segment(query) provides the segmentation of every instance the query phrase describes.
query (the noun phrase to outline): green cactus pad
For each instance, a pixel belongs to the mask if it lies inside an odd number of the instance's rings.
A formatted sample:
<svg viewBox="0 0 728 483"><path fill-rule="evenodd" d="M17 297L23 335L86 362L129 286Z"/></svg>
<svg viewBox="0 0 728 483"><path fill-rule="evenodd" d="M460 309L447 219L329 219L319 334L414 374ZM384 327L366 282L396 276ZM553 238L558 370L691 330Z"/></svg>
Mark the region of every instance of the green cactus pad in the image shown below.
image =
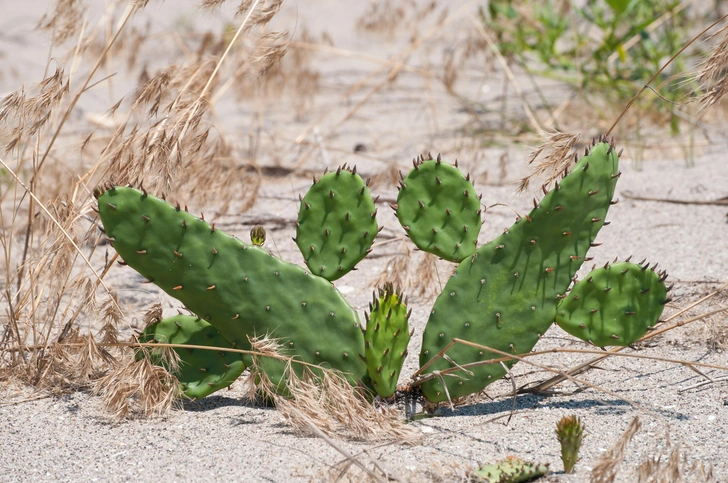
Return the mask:
<svg viewBox="0 0 728 483"><path fill-rule="evenodd" d="M556 433L561 449L561 455L565 473L572 473L574 465L579 461L579 452L584 434L585 427L580 418L574 414L569 416L564 416L557 424Z"/></svg>
<svg viewBox="0 0 728 483"><path fill-rule="evenodd" d="M378 230L375 204L365 183L355 170L351 171L340 168L335 172L326 174L314 183L306 194L301 200L295 240L311 272L332 281L341 277L354 268L356 264L364 258L370 249Z"/></svg>
<svg viewBox="0 0 728 483"><path fill-rule="evenodd" d="M580 267L604 220L613 195L618 175L618 155L609 144L602 142L592 147L590 153L573 166L572 172L556 185L529 214L519 219L498 238L480 247L475 253L460 264L436 301L424 332L420 364L422 368L456 337L515 355L529 352L554 321L558 301L566 292L572 278ZM504 375L507 370L499 363L469 367L472 375L462 371L441 377L447 382L447 391L439 376L422 383L423 393L428 400L437 402L477 392ZM442 357L425 368L425 373L455 368L460 365L503 357L483 349L456 344L446 353L455 364Z"/></svg>
<svg viewBox="0 0 728 483"><path fill-rule="evenodd" d="M101 219L112 244L126 263L172 296L184 303L187 308L216 327L236 348L250 350L249 337L269 336L280 339L286 355L313 364L331 367L344 372L352 383L356 383L367 375L366 364L359 358L363 351L364 341L357 314L329 281L312 275L299 266L280 260L259 247L246 244L185 211L136 189L119 187L95 190ZM271 363L264 368L272 383L278 386L284 379L284 365ZM252 363L252 356L242 357L247 367Z"/></svg>
<svg viewBox="0 0 728 483"><path fill-rule="evenodd" d="M583 340L591 342L598 347L613 346L626 346L638 340L652 327L657 323L667 300L667 291L664 281L667 276L664 272L659 274L649 269L647 264L641 266L633 263L623 262L609 265L591 271L586 278L578 282L557 308L556 323L567 332Z"/></svg>
<svg viewBox="0 0 728 483"><path fill-rule="evenodd" d="M239 353L191 348L173 348L179 357L179 370L174 374L180 383L183 394L190 399L198 399L231 385L246 368ZM178 315L150 324L139 337L139 342L150 342L204 346L219 348L232 348L231 344L211 325L195 316ZM159 364L158 350L152 350L150 354L153 363ZM143 358L146 351L137 350L136 355L137 359Z"/></svg>
<svg viewBox="0 0 728 483"><path fill-rule="evenodd" d="M379 298L375 297L370 306L371 315L367 317L365 337L365 353L368 370L375 391L382 397L389 397L394 394L404 361L407 355L407 347L411 336L408 325L409 314L401 293L395 291L392 284L388 283L378 290Z"/></svg>
<svg viewBox="0 0 728 483"><path fill-rule="evenodd" d="M472 254L475 250L478 236L481 226L481 213L480 200L471 182L456 167L442 162L439 155L436 160L425 160L421 157L413 161L414 168L400 183L396 207L398 220L417 247L449 261L460 261Z"/></svg>
<svg viewBox="0 0 728 483"><path fill-rule="evenodd" d="M496 463L483 465L472 474L472 479L477 482L490 483L519 483L532 481L549 473L549 464L537 464L524 461L514 456L509 456L505 459Z"/></svg>

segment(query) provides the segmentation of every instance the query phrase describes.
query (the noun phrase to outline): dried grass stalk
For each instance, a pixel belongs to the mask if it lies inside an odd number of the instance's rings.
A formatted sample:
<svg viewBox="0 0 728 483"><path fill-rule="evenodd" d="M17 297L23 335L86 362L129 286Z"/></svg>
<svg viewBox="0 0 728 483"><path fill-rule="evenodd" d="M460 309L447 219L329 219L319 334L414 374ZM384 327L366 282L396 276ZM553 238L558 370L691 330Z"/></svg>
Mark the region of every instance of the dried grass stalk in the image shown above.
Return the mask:
<svg viewBox="0 0 728 483"><path fill-rule="evenodd" d="M578 135L555 132L545 134L545 138L542 144L537 147L531 152L528 163L531 168L531 172L520 181L518 191L523 192L527 190L531 182L535 179L540 179L542 184L549 185L562 173L564 169L572 160L572 151L580 135ZM538 163L534 164L539 157L543 157Z"/></svg>
<svg viewBox="0 0 728 483"><path fill-rule="evenodd" d="M694 482L709 483L713 483L716 481L710 464L706 465L702 462L696 461L690 463L686 454L682 452L680 446L675 446L665 459L662 450L659 455L650 457L641 463L637 471L638 483L690 483ZM667 449L669 452L670 444Z"/></svg>
<svg viewBox="0 0 728 483"><path fill-rule="evenodd" d="M179 405L180 401L179 383L175 376L159 365L151 364L149 355L136 361L130 350L126 351L124 360L115 365L108 373L93 383L93 391L101 396L102 402L106 409L110 411L114 419L120 420L127 418L142 416L163 415ZM179 360L175 351L170 348L155 348L155 359L164 361L165 367L171 367L170 372L178 368Z"/></svg>
<svg viewBox="0 0 728 483"><path fill-rule="evenodd" d="M391 283L395 286L402 287L403 290L408 290L410 286L409 267L411 259L411 250L409 245L404 239L401 244L401 250L393 256L387 263L384 269L370 285L372 287L380 287L387 283Z"/></svg>
<svg viewBox="0 0 728 483"><path fill-rule="evenodd" d="M274 401L277 408L290 424L300 433L308 435L316 435L316 429L333 438L345 438L373 442L394 440L413 444L421 437L416 430L404 424L395 408L369 403L363 389L352 387L342 372L333 369L316 367L315 372L309 365L295 371L292 366L297 363L290 358L286 360L285 377L286 389L290 397L283 397L278 394L266 374L259 370L260 356L254 356L251 371L251 380L259 381L255 389L264 399ZM282 353L278 341L267 336L251 340L252 349L258 353L280 358Z"/></svg>
<svg viewBox="0 0 728 483"><path fill-rule="evenodd" d="M635 417L615 445L601 457L599 461L593 468L590 479L590 483L613 483L617 475L619 464L623 461L625 448L639 429L641 425L639 421L639 417Z"/></svg>
<svg viewBox="0 0 728 483"><path fill-rule="evenodd" d="M713 41L718 38L721 38L716 43L710 55L704 61L699 64L697 72L690 78L699 84L700 90L704 92L698 99L699 104L698 115L700 115L712 106L720 101L728 92L728 80L725 76L728 65L728 24L710 36L707 41Z"/></svg>

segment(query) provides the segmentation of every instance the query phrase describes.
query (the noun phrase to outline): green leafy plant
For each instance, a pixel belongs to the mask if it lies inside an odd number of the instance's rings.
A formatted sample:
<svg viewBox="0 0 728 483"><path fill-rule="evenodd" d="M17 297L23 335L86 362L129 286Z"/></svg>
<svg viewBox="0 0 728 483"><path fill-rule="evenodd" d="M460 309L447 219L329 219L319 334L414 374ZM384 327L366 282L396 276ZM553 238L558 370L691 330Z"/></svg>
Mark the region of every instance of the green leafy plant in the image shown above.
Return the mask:
<svg viewBox="0 0 728 483"><path fill-rule="evenodd" d="M662 67L662 63L683 47L691 37L696 24L694 16L684 13L685 3L677 0L656 0L640 1L618 0L590 0L582 2L552 0L542 1L493 0L480 10L483 26L494 35L497 48L508 62L534 75L555 79L571 87L574 94L582 98L595 110L605 109L610 105L622 106ZM697 85L688 79L681 82L672 82L675 72L684 72L688 59L678 58L672 62L670 70L662 72L652 89L659 95L637 100L636 108L642 116L653 117L658 125L667 122L673 135L678 133L683 122L673 103L678 102L695 92Z"/></svg>

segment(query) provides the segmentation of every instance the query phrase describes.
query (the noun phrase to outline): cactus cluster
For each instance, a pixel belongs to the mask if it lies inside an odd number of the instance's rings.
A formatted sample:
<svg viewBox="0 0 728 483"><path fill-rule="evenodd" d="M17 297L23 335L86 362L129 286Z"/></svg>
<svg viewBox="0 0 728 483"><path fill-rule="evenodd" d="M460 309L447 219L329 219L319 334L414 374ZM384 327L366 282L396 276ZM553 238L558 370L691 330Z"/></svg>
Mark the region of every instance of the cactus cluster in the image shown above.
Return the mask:
<svg viewBox="0 0 728 483"><path fill-rule="evenodd" d="M433 403L477 392L504 375L513 363L487 363L504 352L516 355L529 352L554 321L571 334L599 346L632 344L656 323L667 300L666 274L644 264L616 263L595 270L568 291L605 221L619 175L619 154L612 143L603 138L595 141L552 187L543 186L544 197L497 238L477 248L482 209L472 181L455 166L429 155L414 158L411 173L401 177L395 211L406 234L420 249L459 264L433 306L423 336L420 358L422 394ZM106 185L96 189L100 218L111 243L125 262L181 302L204 323L209 323L233 348L251 349L250 339L266 336L278 339L285 358L343 371L352 384L365 384L382 397L390 397L396 389L411 333L406 299L389 283L375 293L365 325L331 282L349 272L368 254L378 230L377 211L366 182L352 169L344 167L323 175L300 200L295 239L309 270L284 261L261 248L266 235L262 227L253 228L249 245L182 209L150 195L143 189ZM262 356L258 366L278 390L285 395L286 360ZM179 353L189 365L215 372L221 382L230 379L228 369L208 369L208 360L188 357ZM456 337L495 351L455 343L443 358L438 356ZM146 332L170 337L169 321ZM188 397L203 397L185 381ZM254 362L249 354L241 358L246 367ZM181 380L196 380L185 373ZM456 374L464 365L469 372Z"/></svg>

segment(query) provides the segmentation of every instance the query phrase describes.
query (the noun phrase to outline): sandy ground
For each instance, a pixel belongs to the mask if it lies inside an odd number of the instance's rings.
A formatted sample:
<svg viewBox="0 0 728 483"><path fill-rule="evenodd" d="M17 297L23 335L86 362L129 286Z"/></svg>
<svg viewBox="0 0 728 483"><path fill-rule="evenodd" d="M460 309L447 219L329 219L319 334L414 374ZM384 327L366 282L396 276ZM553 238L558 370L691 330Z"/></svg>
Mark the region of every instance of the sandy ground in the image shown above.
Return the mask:
<svg viewBox="0 0 728 483"><path fill-rule="evenodd" d="M559 385L560 395L518 395L512 417L511 382L502 380L488 387L487 395L455 410L440 408L438 417L412 423L422 436L421 444L377 446L340 439L337 444L354 455L361 452L404 480L427 481L509 455L550 463L555 473L542 481L585 482L599 457L614 444L633 418L639 417L643 425L627 449L617 481L637 481L636 469L645 460L667 451L668 443L681 448L690 463L711 464L717 481L728 481L728 385L723 381L681 391L705 379L681 364L614 357L581 377L610 393L587 387L575 393L573 384ZM165 417L114 423L95 398L81 391L59 398L37 398L25 388L0 385L0 479L4 481L289 481L327 480L344 457L322 439L298 436L276 410L250 405L237 383L232 389L186 405ZM459 103L438 87L430 90L422 76L404 72L395 85L379 91L349 121L339 122L379 79L351 98L341 99L347 87L380 66L348 58L320 56L316 58L324 78L310 115L296 120L283 106L268 105L263 130L276 135L277 143L261 150L261 164L321 170L345 162L358 164L365 175L375 175L391 162L406 172L411 157L422 150L441 151L449 162L458 157L463 168L474 172L485 204L507 203L520 212L527 211L531 197L515 194L515 182L524 172L523 149L484 147L486 139L474 140L462 132L470 119ZM676 284L670 313L728 282L728 229L725 206L636 201L626 195L705 201L728 196L725 144L716 144L690 168L684 160L647 160L635 166L626 150L617 195L621 200L607 217L613 223L598 235L602 246L590 252L598 263L631 255L659 262ZM295 175L266 178L256 205L248 214L218 213L219 226L242 237L250 230L250 220L268 220L269 246L286 260L302 263L292 238L298 193L304 193L310 182ZM387 59L401 50L401 45L354 32L352 19L364 9L321 0L304 13L300 4L288 6L276 21L329 32L336 46ZM725 315L678 329L631 353L725 365L728 357L715 343L728 344L728 320ZM42 42L28 34L33 10L20 15L1 46L6 62L18 71L0 78L2 93L34 80L45 56L18 66L20 60L43 48ZM336 283L361 315L369 299L373 283L399 245L383 245L354 272ZM106 280L118 290L121 303L134 312L160 300L169 315L180 305L147 285L140 289L141 276L121 266ZM579 414L588 429L575 475L563 475L554 429L557 421L566 414ZM482 102L500 86L500 81L468 70L460 87ZM246 133L252 107L222 106L218 115L228 131ZM493 238L514 220L510 207L489 209L480 242ZM409 353L416 355L432 299L412 297L414 335ZM536 347L586 347L553 327ZM402 235L395 218L382 202L379 223L385 225L381 240ZM513 371L518 384L549 377L521 363ZM561 355L540 358L538 362L568 367L586 359ZM384 199L397 197L392 182L383 182L372 189ZM433 48L409 60L412 65L426 65L440 53ZM176 18L161 16L169 27L193 18L181 6ZM726 303L725 293L694 311L695 315ZM314 147L292 145L290 141L302 134ZM416 357L407 360L406 377L416 369ZM79 108L92 113L100 97ZM42 12L44 2L23 2ZM359 142L367 147L366 153L352 153ZM725 373L706 371L709 378L725 377ZM504 168L498 163L504 153L509 161ZM439 264L441 274L448 273L447 264ZM92 263L103 264L103 252ZM329 18L350 19L332 23Z"/></svg>

